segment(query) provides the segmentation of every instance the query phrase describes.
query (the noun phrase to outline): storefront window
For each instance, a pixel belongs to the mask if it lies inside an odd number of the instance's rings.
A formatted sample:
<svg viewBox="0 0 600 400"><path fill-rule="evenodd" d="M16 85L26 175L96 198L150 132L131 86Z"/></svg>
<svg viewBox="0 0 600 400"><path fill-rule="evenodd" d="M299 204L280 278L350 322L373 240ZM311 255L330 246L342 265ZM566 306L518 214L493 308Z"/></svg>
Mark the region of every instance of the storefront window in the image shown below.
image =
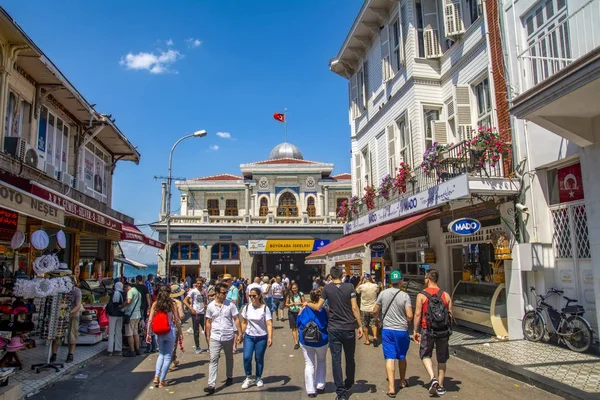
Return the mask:
<svg viewBox="0 0 600 400"><path fill-rule="evenodd" d="M224 260L235 260L239 259L239 247L235 244L226 243L217 244L213 245L211 252L211 256L214 261L219 259Z"/></svg>
<svg viewBox="0 0 600 400"><path fill-rule="evenodd" d="M231 258L234 259L239 259L239 247L236 245L232 245L231 252Z"/></svg>
<svg viewBox="0 0 600 400"><path fill-rule="evenodd" d="M189 259L189 244L181 244L180 247L180 259Z"/></svg>
<svg viewBox="0 0 600 400"><path fill-rule="evenodd" d="M197 244L193 243L176 243L171 246L171 259L184 260L195 260L199 259L199 248Z"/></svg>

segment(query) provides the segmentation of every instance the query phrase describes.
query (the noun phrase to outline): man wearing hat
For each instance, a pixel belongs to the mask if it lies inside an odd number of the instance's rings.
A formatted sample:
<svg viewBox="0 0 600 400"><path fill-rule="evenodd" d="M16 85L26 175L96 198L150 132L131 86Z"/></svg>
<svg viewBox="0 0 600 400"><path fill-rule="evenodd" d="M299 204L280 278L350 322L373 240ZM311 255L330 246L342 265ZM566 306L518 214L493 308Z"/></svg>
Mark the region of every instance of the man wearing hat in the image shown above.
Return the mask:
<svg viewBox="0 0 600 400"><path fill-rule="evenodd" d="M234 284L233 286L232 276L229 274L224 274L222 278L222 282L227 285L228 289L226 300L230 300L229 301L237 306L240 301L240 297L239 290Z"/></svg>
<svg viewBox="0 0 600 400"><path fill-rule="evenodd" d="M410 297L407 293L401 290L402 282L402 276L400 272L396 270L390 274L390 282L392 287L384 290L379 295L373 310L377 323L380 323L382 328L381 333L382 342L389 388L387 393L389 397L396 397L395 378L395 361L398 360L399 371L400 375L400 387L403 388L407 386L406 373L407 367L406 356L410 342L410 337L408 331L408 324L413 319L413 314ZM381 311L381 317L378 315Z"/></svg>

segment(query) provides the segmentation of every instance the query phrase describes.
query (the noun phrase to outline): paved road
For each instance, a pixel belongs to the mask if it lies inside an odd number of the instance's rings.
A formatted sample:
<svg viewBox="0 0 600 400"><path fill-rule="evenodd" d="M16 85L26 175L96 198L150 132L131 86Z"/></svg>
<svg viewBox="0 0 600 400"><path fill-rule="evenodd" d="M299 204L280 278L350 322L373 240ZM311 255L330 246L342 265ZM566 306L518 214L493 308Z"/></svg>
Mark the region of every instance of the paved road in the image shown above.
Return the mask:
<svg viewBox="0 0 600 400"><path fill-rule="evenodd" d="M206 386L208 364L208 353L197 355L192 351L193 341L191 335L185 334L184 347L189 350L182 356L179 370L168 375L173 384L169 387L160 389L151 387L157 355L134 358L110 357L102 356L33 397L33 399L67 399L104 400L108 398L153 400L158 399L187 400L206 396L202 389ZM304 363L301 350L294 350L290 331L287 327L287 322L277 322L273 347L267 349L264 378L265 386L261 389L254 387L242 391L241 384L244 378L241 352L235 355L234 386L224 387L224 362L220 367L216 394L212 396L217 399L232 396L245 400L278 399L283 395L288 399L306 399L303 375ZM502 399L555 400L559 397L458 359L452 358L449 362L448 378L445 385L448 391L446 398L452 398L485 400ZM350 393L350 399L379 399L386 398L387 385L381 349L363 345L361 340L357 345L357 382ZM412 342L408 355L410 386L399 393L397 398L408 399L422 399L429 397L423 386L427 376L418 357L417 348ZM326 394L318 397L331 399L335 398L330 366L330 359L328 355L328 364ZM191 324L185 323L184 330Z"/></svg>

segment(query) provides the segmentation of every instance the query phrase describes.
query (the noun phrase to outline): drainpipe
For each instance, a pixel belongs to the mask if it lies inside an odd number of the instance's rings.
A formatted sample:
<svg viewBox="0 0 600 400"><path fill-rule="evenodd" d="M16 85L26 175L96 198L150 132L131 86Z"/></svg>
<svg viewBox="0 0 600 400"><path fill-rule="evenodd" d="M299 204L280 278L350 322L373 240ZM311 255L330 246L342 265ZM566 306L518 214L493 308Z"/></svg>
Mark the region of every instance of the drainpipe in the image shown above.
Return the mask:
<svg viewBox="0 0 600 400"><path fill-rule="evenodd" d="M496 94L493 71L492 66L493 66L492 62L491 45L489 29L489 22L487 12L487 7L486 0L482 0L482 11L484 19L484 31L486 43L487 51L486 50L488 61L488 76L490 87L490 95L492 102L492 109L494 110L496 126L498 121L498 114L495 96Z"/></svg>

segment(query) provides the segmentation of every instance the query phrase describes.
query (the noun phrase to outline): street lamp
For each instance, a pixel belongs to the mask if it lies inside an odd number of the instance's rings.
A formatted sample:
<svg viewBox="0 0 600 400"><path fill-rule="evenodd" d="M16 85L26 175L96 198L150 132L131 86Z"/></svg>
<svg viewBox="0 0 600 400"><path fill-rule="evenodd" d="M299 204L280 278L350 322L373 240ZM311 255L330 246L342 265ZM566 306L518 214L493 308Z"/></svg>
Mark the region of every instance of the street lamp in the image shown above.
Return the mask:
<svg viewBox="0 0 600 400"><path fill-rule="evenodd" d="M167 194L166 221L167 225L166 236L166 252L165 263L166 261L165 269L166 277L169 283L170 277L170 255L171 251L170 234L171 203L171 192L172 170L172 159L173 153L177 145L184 140L189 138L196 137L200 138L207 135L207 130L199 130L189 135L187 135L179 139L173 146L170 152L169 160L168 175Z"/></svg>

